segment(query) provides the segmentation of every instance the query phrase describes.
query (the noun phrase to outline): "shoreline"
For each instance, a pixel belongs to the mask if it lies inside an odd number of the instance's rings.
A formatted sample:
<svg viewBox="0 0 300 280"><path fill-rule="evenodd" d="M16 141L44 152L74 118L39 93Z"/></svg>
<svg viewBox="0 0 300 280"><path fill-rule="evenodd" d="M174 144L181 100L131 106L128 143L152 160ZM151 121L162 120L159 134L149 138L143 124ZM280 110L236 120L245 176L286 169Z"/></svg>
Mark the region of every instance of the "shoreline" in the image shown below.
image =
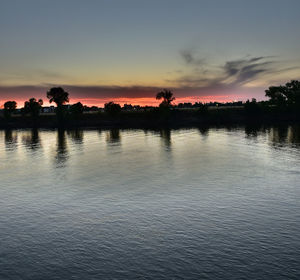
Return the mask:
<svg viewBox="0 0 300 280"><path fill-rule="evenodd" d="M228 109L226 110L212 110L207 112L195 111L179 111L175 110L167 111L135 112L122 112L116 115L109 115L105 113L87 114L76 116L67 115L63 120L58 121L56 115L41 115L37 118L33 119L29 116L12 116L10 119L0 118L0 129L15 129L38 128L50 129L63 128L67 129L86 128L96 128L101 129L118 128L139 129L180 128L201 127L229 125L231 126L240 125L271 125L292 123L295 124L300 123L300 114L296 111L287 111L283 112L279 111L255 112L247 112L242 109Z"/></svg>
<svg viewBox="0 0 300 280"><path fill-rule="evenodd" d="M52 124L53 125L45 124L33 124L29 125L21 124L0 124L0 130L13 129L45 129L49 130L64 129L105 129L173 129L196 128L225 127L253 126L291 125L300 124L300 120L278 120L276 121L242 121L234 122L230 121L216 122L181 122L177 123L167 122L161 122L154 124L153 123L141 122L130 123L128 122L110 121L100 122L96 124L87 123L58 125Z"/></svg>

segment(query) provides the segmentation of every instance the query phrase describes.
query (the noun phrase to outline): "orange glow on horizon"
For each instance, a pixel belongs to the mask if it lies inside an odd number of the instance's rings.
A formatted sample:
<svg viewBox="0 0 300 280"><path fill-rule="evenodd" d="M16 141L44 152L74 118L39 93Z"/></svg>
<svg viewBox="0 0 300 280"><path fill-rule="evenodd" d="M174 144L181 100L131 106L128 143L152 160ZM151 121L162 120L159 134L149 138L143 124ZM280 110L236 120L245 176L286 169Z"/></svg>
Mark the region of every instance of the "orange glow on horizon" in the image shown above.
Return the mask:
<svg viewBox="0 0 300 280"><path fill-rule="evenodd" d="M108 97L104 98L70 98L69 104L74 104L80 101L83 105L92 106L104 107L105 103L112 101L121 105L127 104L145 106L158 106L161 102L161 100L157 100L151 97L133 98L128 98L124 97L120 98L113 98ZM230 96L226 95L222 96L199 96L179 97L175 100L173 104L184 103L188 103L188 102L192 103L199 102L207 103L212 102L221 102L219 103L227 102L231 102L234 100L239 100L240 97L236 96ZM11 98L11 100L15 100L17 103L17 108L21 108L24 106L24 102L29 99L27 98L22 99L16 100L18 99ZM56 106L55 102L51 104L47 100L43 99L44 102L43 106L52 106L50 105ZM0 108L3 108L4 103L9 100L0 100Z"/></svg>

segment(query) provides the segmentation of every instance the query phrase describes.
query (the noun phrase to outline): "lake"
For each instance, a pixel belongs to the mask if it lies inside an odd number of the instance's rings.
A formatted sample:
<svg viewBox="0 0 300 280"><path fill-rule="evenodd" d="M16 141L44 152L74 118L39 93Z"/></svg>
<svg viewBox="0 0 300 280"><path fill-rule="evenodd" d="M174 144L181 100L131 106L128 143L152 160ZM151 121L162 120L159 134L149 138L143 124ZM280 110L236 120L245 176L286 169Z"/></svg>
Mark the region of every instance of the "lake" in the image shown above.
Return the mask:
<svg viewBox="0 0 300 280"><path fill-rule="evenodd" d="M294 125L273 127L241 127L168 130L80 130L66 131L36 130L0 130L0 279L211 279L300 279L300 127Z"/></svg>

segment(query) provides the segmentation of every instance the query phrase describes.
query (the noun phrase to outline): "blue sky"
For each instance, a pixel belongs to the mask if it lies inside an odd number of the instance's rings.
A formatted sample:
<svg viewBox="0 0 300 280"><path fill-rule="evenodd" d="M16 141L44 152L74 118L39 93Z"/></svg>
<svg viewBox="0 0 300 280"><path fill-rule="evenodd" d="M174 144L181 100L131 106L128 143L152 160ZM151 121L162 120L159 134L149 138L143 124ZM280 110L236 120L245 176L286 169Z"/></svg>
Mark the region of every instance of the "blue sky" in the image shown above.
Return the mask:
<svg viewBox="0 0 300 280"><path fill-rule="evenodd" d="M46 89L54 85L62 85L70 91L70 96L88 103L102 103L98 101L113 98L118 100L134 98L146 102L158 89L166 87L173 89L178 98L211 99L222 100L245 99L251 97L263 98L265 88L272 84L279 84L289 80L300 78L299 64L300 60L300 19L299 15L300 1L292 0L247 1L241 0L179 1L175 0L147 1L114 0L98 1L66 1L0 0L0 34L1 38L0 59L0 103L9 97L22 100L30 93L44 98Z"/></svg>

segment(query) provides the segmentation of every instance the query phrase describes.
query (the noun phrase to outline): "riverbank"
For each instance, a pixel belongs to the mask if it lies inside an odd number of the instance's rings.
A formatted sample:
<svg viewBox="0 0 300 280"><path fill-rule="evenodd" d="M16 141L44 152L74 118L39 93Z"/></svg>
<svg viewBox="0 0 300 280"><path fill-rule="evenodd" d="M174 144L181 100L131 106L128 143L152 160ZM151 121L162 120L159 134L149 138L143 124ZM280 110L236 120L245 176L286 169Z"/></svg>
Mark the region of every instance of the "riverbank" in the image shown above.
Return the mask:
<svg viewBox="0 0 300 280"><path fill-rule="evenodd" d="M92 114L72 115L68 115L62 120L58 121L56 115L41 115L37 118L33 119L29 116L16 115L8 119L0 118L0 128L56 128L60 127L69 128L143 128L154 128L167 127L174 128L195 127L211 125L242 124L269 124L289 122L300 122L300 114L296 111L270 109L262 111L248 111L243 108L228 108L220 110L158 110L160 109L144 112L129 112L123 111L115 115L111 115L103 112L99 112Z"/></svg>

